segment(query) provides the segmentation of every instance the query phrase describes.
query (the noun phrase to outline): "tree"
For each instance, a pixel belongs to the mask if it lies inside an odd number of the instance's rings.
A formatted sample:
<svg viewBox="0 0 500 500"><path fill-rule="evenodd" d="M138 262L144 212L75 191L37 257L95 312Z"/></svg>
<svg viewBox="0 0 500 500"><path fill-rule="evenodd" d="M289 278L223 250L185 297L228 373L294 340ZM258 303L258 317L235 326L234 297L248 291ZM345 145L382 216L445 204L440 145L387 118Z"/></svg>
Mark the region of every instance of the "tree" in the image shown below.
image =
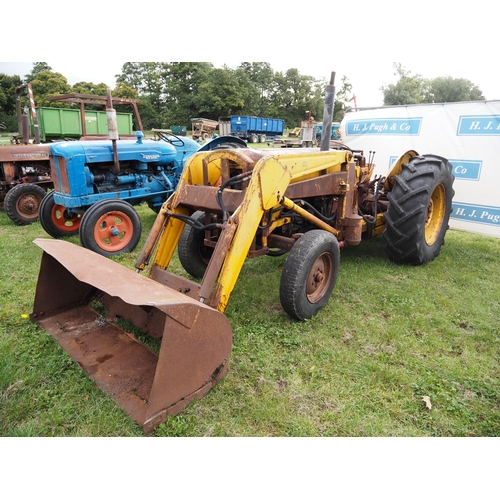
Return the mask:
<svg viewBox="0 0 500 500"><path fill-rule="evenodd" d="M390 84L381 87L384 97L384 105L394 105L417 104L422 102L426 91L427 81L419 74L412 76L410 71L405 69L400 63L393 63L394 74L400 78L396 84Z"/></svg>
<svg viewBox="0 0 500 500"><path fill-rule="evenodd" d="M67 80L61 73L45 70L36 74L35 78L31 80L31 84L35 100L36 106L67 107L68 103L59 103L56 101L48 101L47 97L52 95L65 94L70 93L72 87L68 84Z"/></svg>
<svg viewBox="0 0 500 500"><path fill-rule="evenodd" d="M209 62L164 62L162 63L125 63L122 68L122 74L116 75L118 85L123 84L136 90L142 101L148 103L148 111L155 127L161 128L173 125L188 125L191 118L199 117L217 120L221 116L236 114L262 116L285 119L288 127L295 127L308 117L308 110L315 117L322 117L324 105L324 96L325 82L306 75L301 75L297 69L293 68L284 73L275 73L268 62L243 62L235 69L227 67L215 68ZM346 105L337 103L338 109L344 109ZM351 92L348 87L343 93ZM146 126L147 120L143 120Z"/></svg>
<svg viewBox="0 0 500 500"><path fill-rule="evenodd" d="M122 67L122 74L116 75L117 85L123 84L136 90L138 94L147 104L145 111L146 115L143 117L141 112L141 117L145 128L162 128L166 127L165 118L166 109L165 104L165 78L164 63L156 62L127 62Z"/></svg>
<svg viewBox="0 0 500 500"><path fill-rule="evenodd" d="M268 62L242 62L238 68L246 74L255 89L256 95L252 102L246 104L250 114L254 114L260 116L267 116L267 110L270 104L271 95L274 83L274 72Z"/></svg>
<svg viewBox="0 0 500 500"><path fill-rule="evenodd" d="M275 74L274 85L271 95L268 111L270 117L278 117L284 119L287 127L291 128L299 126L302 121L308 119L309 111L314 118L322 117L324 108L324 91L326 82L317 80L310 76L300 74L297 68L290 68L285 73L279 72Z"/></svg>
<svg viewBox="0 0 500 500"><path fill-rule="evenodd" d="M411 76L411 72L407 70L399 63L394 63L395 75L399 76L399 81L395 84L390 84L381 88L384 94L384 105L398 105L428 103L461 102L465 101L482 100L484 99L482 92L478 87L469 80L464 78L440 77L432 79L425 79L420 75Z"/></svg>
<svg viewBox="0 0 500 500"><path fill-rule="evenodd" d="M345 74L341 80L341 85L335 96L333 121L339 122L343 119L345 112L351 109L350 101L351 101L353 96L352 89L352 85Z"/></svg>
<svg viewBox="0 0 500 500"><path fill-rule="evenodd" d="M83 82L78 82L71 87L70 93L73 93L90 95L107 96L107 86L105 83L95 84L91 82ZM93 110L102 111L104 106L96 105L86 104L85 107L86 110ZM72 104L72 108L73 107L78 105Z"/></svg>
<svg viewBox="0 0 500 500"><path fill-rule="evenodd" d="M122 82L117 85L112 91L112 96L115 97L120 98L135 99L139 99L138 93L136 89L133 88L128 86L124 83Z"/></svg>
<svg viewBox="0 0 500 500"><path fill-rule="evenodd" d="M143 103L147 105L147 116L142 118L145 127L165 128L173 124L182 124L188 122L190 117L199 116L193 103L200 84L213 67L211 63L201 62L158 62L132 63L128 62L123 65L122 74L116 75L118 84L124 84L136 90Z"/></svg>
<svg viewBox="0 0 500 500"><path fill-rule="evenodd" d="M84 94L104 96L107 94L107 90L108 86L104 83L95 84L91 82L87 82L81 81L83 82L78 82L71 87L71 93L75 93Z"/></svg>
<svg viewBox="0 0 500 500"><path fill-rule="evenodd" d="M448 76L444 77L438 77L430 80L424 97L423 102L430 103L461 102L466 101L483 100L485 99L480 89L469 80L462 78L454 78Z"/></svg>
<svg viewBox="0 0 500 500"><path fill-rule="evenodd" d="M52 68L45 62L34 62L33 64L32 71L26 75L25 75L24 79L25 83L29 83L36 78L38 74L44 71L52 71Z"/></svg>
<svg viewBox="0 0 500 500"><path fill-rule="evenodd" d="M194 99L194 103L197 107L200 117L210 118L216 120L221 116L227 116L233 114L244 114L245 107L248 103L249 91L251 87L250 81L247 75L241 70L234 70L225 66L222 68L215 68L211 70L206 79L199 85L198 92Z"/></svg>
<svg viewBox="0 0 500 500"><path fill-rule="evenodd" d="M16 110L16 87L20 86L22 82L19 76L11 76L1 73L0 74L0 112L1 112L7 115L14 114L15 116Z"/></svg>
<svg viewBox="0 0 500 500"><path fill-rule="evenodd" d="M198 95L200 91L200 85L209 79L209 76L213 69L213 64L206 62L175 62L171 63L164 63L165 89L165 96L166 118L168 126L175 125L189 125L191 117L192 118L201 116L198 103Z"/></svg>
<svg viewBox="0 0 500 500"><path fill-rule="evenodd" d="M16 88L22 84L21 78L18 75L12 76L0 73L0 122L5 125L6 130L13 132L18 129L16 114Z"/></svg>
<svg viewBox="0 0 500 500"><path fill-rule="evenodd" d="M146 95L155 94L161 86L162 63L156 62L126 62L122 67L122 72L115 76L117 84L124 83L129 87L136 89L139 94Z"/></svg>

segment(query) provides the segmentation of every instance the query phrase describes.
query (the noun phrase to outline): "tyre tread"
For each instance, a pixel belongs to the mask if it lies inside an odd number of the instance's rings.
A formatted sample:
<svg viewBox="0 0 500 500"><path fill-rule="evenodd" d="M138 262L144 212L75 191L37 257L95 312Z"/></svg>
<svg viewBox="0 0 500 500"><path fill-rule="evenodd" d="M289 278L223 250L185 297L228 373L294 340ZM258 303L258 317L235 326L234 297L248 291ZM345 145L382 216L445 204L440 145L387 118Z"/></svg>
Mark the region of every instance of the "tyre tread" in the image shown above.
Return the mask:
<svg viewBox="0 0 500 500"><path fill-rule="evenodd" d="M400 174L395 177L395 181L392 191L388 193L389 208L385 214L386 229L383 234L386 244L386 251L390 258L399 263L409 263L415 265L424 264L432 260L439 254L448 225L452 209L451 204L454 193L453 184L454 177L451 169L451 165L446 159L433 155L425 155L412 158L409 163L404 163ZM443 183L446 193L446 201L445 214L440 234L434 244L429 247L424 241L425 215L430 198L438 183Z"/></svg>
<svg viewBox="0 0 500 500"><path fill-rule="evenodd" d="M43 200L47 193L44 189L36 184L26 183L22 183L15 186L8 191L4 199L4 209L8 217L17 225L22 226L31 224L39 220L40 207ZM31 193L40 197L40 202L36 217L27 218L20 213L17 209L17 200L24 194Z"/></svg>
<svg viewBox="0 0 500 500"><path fill-rule="evenodd" d="M325 306L333 290L338 274L340 259L340 252L337 240L332 234L322 230L312 230L302 235L292 248L283 267L280 282L280 298L281 304L286 313L292 317L299 320L309 319ZM306 280L309 270L319 255L327 250L332 253L334 267L332 279L329 287L321 299L313 305L308 301L305 290L306 286Z"/></svg>

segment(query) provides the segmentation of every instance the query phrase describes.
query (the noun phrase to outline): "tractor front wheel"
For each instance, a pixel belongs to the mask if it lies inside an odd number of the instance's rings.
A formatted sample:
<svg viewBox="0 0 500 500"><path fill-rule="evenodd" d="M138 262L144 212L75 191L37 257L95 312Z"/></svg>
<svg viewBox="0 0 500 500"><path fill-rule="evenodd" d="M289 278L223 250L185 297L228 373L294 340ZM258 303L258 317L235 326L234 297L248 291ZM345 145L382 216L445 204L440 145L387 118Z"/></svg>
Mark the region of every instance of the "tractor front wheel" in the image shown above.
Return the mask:
<svg viewBox="0 0 500 500"><path fill-rule="evenodd" d="M311 230L301 236L291 249L283 267L280 284L280 299L283 309L292 317L299 320L309 319L321 310L326 304L333 290L338 274L340 263L340 252L338 242L334 235L323 230Z"/></svg>
<svg viewBox="0 0 500 500"><path fill-rule="evenodd" d="M62 205L55 203L54 198L54 191L50 191L43 199L40 205L39 216L42 227L49 235L55 238L68 237L78 234L82 215L70 212Z"/></svg>
<svg viewBox="0 0 500 500"><path fill-rule="evenodd" d="M186 224L179 240L178 247L178 254L180 262L184 269L192 276L199 279L203 278L205 272L214 250L214 248L204 245L205 234L205 230L194 228L193 226ZM197 211L191 217L204 226L205 223L205 213L201 211Z"/></svg>
<svg viewBox="0 0 500 500"><path fill-rule="evenodd" d="M130 252L136 247L140 240L142 229L142 224L139 216L135 209L128 202L121 200L102 200L91 206L83 216L80 228L80 239L82 246L104 256L109 257L123 253Z"/></svg>
<svg viewBox="0 0 500 500"><path fill-rule="evenodd" d="M433 155L425 155L411 158L409 162L403 164L401 173L394 177L394 186L388 195L389 206L385 216L386 228L383 234L386 242L386 251L390 258L396 262L417 265L425 264L431 261L438 255L443 244L452 210L452 199L454 195L453 184L454 178L451 164L444 158Z"/></svg>
<svg viewBox="0 0 500 500"><path fill-rule="evenodd" d="M25 183L17 185L8 191L4 199L4 209L9 218L17 225L28 225L38 220L40 207L42 201L46 195L46 191L38 185L29 183Z"/></svg>

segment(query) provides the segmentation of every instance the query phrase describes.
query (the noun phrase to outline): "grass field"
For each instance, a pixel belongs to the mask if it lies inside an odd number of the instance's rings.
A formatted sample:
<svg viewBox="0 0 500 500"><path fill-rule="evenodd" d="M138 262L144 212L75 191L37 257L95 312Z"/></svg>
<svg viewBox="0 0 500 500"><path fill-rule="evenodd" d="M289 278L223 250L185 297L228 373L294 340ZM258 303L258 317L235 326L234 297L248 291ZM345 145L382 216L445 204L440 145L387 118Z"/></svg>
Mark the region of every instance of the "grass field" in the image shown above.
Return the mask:
<svg viewBox="0 0 500 500"><path fill-rule="evenodd" d="M328 306L308 322L295 322L282 311L279 300L280 270L287 256L247 260L226 312L234 335L228 375L205 397L159 427L152 436L500 436L500 282L500 247L498 239L449 230L440 256L425 267L398 266L386 258L382 237L342 250L340 275ZM110 398L106 397L60 347L54 339L27 318L32 308L42 250L31 242L38 237L47 237L39 223L22 227L14 225L2 210L0 214L1 297L0 320L0 436L143 436L143 431ZM155 216L145 205L138 208L144 225L142 241L133 253L117 257L117 261L131 269ZM184 273L175 257L173 272ZM79 245L77 236L69 240Z"/></svg>

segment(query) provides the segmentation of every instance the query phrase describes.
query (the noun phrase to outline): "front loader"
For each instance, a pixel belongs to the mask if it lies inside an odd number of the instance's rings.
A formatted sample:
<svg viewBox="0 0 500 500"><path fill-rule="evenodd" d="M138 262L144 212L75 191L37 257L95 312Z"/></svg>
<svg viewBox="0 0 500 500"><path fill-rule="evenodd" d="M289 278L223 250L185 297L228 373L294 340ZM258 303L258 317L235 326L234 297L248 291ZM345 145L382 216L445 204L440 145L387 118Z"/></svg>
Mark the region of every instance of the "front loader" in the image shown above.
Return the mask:
<svg viewBox="0 0 500 500"><path fill-rule="evenodd" d="M31 319L50 332L88 374L137 422L148 432L205 394L226 374L232 343L232 330L224 314L246 258L288 254L282 270L279 295L284 310L297 321L312 318L324 307L332 293L339 270L341 248L359 244L362 240L384 234L388 256L397 262L415 265L428 263L439 254L448 226L453 194L451 164L442 157L408 151L397 160L386 177L373 176L374 163L360 152L342 146L339 150L259 150L248 148L218 149L196 153L188 159L175 192L162 206L137 261L135 272L88 250L60 240L34 240L44 251ZM169 272L169 265L176 249L182 266L193 278L189 279ZM162 340L156 354L138 340L145 333ZM124 330L131 330L130 323L141 330L134 335Z"/></svg>

